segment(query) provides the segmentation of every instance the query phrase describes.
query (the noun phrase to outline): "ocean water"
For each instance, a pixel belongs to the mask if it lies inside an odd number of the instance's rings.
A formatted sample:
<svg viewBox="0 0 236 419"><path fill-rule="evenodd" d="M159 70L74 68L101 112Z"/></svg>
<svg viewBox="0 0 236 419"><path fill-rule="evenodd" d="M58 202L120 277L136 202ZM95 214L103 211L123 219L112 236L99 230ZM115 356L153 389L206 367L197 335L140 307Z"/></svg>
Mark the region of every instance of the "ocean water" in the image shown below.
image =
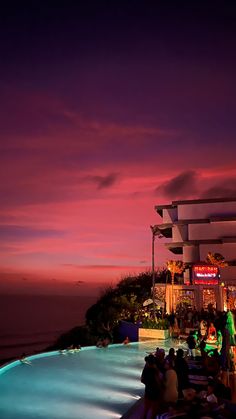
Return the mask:
<svg viewBox="0 0 236 419"><path fill-rule="evenodd" d="M19 295L8 295L4 296L0 295L0 360L2 361L11 358L19 357L24 351L27 354L33 354L44 349L51 344L63 333L76 326L84 324L86 311L90 306L96 302L97 297L67 296L59 296Z"/></svg>

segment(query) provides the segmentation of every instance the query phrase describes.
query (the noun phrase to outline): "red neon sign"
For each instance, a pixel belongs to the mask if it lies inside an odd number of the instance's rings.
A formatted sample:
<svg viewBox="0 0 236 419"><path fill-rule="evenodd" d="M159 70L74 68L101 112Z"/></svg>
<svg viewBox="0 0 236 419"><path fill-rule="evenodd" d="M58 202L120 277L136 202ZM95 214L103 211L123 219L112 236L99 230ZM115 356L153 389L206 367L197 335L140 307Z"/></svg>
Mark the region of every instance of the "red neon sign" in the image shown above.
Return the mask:
<svg viewBox="0 0 236 419"><path fill-rule="evenodd" d="M218 284L219 276L219 270L217 266L211 265L205 265L201 264L203 265L197 265L193 266L193 282L196 284L207 284L211 285Z"/></svg>

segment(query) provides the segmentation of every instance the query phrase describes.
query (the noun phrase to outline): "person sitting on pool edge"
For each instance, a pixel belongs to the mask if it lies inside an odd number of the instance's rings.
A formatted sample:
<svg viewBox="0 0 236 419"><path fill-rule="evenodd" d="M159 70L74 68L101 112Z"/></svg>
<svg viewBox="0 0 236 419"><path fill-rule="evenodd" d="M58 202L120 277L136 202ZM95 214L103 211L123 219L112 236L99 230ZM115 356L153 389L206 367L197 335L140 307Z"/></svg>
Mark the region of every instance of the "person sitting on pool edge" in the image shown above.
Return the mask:
<svg viewBox="0 0 236 419"><path fill-rule="evenodd" d="M67 350L62 350L59 352L63 354L66 353L75 353L80 351L81 349L81 345L71 344L70 346L65 349Z"/></svg>
<svg viewBox="0 0 236 419"><path fill-rule="evenodd" d="M21 357L19 358L21 359L19 359L22 364L26 364L31 365L31 361L27 359L26 354L24 353L22 353Z"/></svg>
<svg viewBox="0 0 236 419"><path fill-rule="evenodd" d="M105 337L103 340L102 345L102 347L108 347L108 346L111 342L110 338L109 337Z"/></svg>
<svg viewBox="0 0 236 419"><path fill-rule="evenodd" d="M108 347L108 346L111 342L110 338L108 337L104 337L106 338L99 338L96 345L97 348L103 348Z"/></svg>

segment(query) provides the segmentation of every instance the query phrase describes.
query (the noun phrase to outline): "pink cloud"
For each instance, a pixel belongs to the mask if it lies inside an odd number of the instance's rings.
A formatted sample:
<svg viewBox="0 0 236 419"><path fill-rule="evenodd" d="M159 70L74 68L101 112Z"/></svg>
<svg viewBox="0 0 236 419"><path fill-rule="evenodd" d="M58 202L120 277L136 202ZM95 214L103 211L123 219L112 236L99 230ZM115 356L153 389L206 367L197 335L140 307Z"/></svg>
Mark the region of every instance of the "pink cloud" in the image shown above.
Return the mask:
<svg viewBox="0 0 236 419"><path fill-rule="evenodd" d="M6 131L6 137L1 147L0 168L3 180L0 187L0 226L10 229L17 225L23 232L21 237L14 238L10 233L2 246L0 261L7 271L28 273L45 277L49 275L70 282L81 280L90 283L106 281L116 281L122 275L143 270L151 264L151 242L150 225L161 221L153 209L156 204L169 203L178 193L178 198L187 198L189 193L196 198L220 191L222 193L231 193L235 184L234 153L228 147L223 150L216 144L212 153L212 144L208 143L198 146L198 135L189 131L163 127L159 124L121 123L86 117L72 110L61 101L51 95L16 91L8 93L5 114L5 124L21 125L22 132ZM156 264L162 267L170 256L160 240L156 245ZM33 130L42 123L42 131ZM27 128L27 117L32 121ZM26 237L26 231L33 233Z"/></svg>

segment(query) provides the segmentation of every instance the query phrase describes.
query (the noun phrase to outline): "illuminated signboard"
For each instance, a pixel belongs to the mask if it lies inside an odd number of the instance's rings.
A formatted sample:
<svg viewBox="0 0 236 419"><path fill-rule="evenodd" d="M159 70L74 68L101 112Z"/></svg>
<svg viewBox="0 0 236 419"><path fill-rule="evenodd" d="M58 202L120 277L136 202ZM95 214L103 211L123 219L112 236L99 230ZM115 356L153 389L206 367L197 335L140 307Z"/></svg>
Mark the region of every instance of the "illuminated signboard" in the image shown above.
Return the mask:
<svg viewBox="0 0 236 419"><path fill-rule="evenodd" d="M193 278L193 282L194 284L213 285L218 284L219 276L219 270L217 266L211 265L198 264L193 266L193 272L192 270Z"/></svg>

